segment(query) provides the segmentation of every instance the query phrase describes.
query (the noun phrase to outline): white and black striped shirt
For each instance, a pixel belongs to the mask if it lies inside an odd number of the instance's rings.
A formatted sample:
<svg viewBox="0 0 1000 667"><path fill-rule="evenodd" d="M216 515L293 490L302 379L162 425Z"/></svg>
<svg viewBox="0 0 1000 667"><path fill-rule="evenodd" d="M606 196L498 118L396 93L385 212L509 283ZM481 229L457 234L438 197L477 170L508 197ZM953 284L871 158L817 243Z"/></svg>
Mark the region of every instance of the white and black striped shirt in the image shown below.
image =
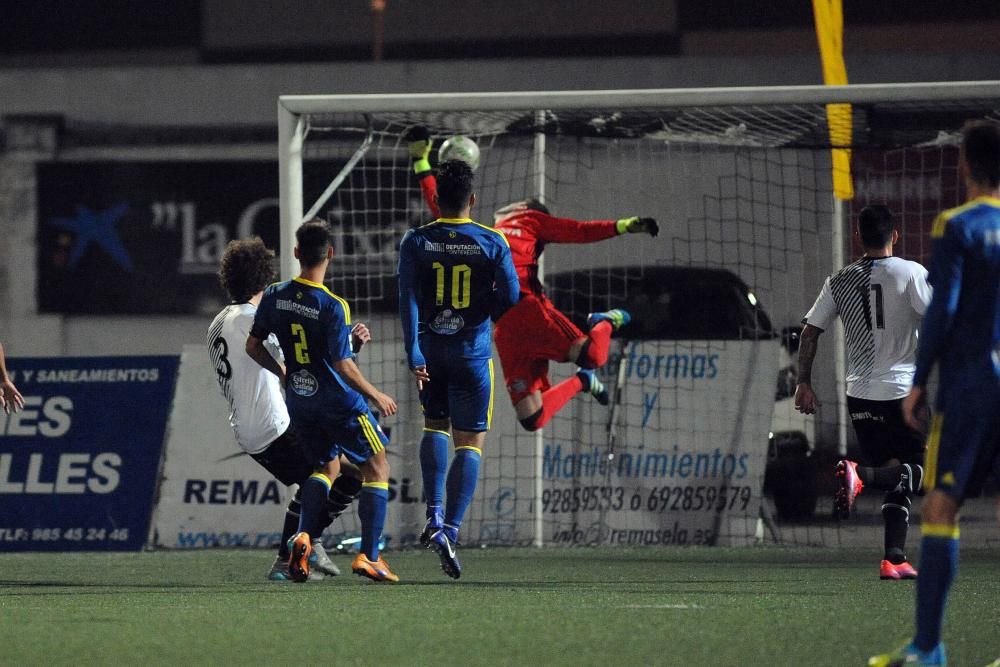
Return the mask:
<svg viewBox="0 0 1000 667"><path fill-rule="evenodd" d="M231 406L229 420L241 449L252 454L261 452L288 429L290 421L279 379L272 373L264 369L246 353L245 346L257 307L248 303L228 305L217 315L210 326L207 339L209 355L221 390ZM282 361L281 350L273 333L265 343L265 347L275 359Z"/></svg>
<svg viewBox="0 0 1000 667"><path fill-rule="evenodd" d="M915 368L918 330L931 296L931 289L927 281L927 270L920 264L895 257L863 257L827 278L819 296L803 321L822 330L830 328L835 316L839 315L844 324L848 355L847 394L852 397L873 400L892 400L904 397L909 393Z"/></svg>

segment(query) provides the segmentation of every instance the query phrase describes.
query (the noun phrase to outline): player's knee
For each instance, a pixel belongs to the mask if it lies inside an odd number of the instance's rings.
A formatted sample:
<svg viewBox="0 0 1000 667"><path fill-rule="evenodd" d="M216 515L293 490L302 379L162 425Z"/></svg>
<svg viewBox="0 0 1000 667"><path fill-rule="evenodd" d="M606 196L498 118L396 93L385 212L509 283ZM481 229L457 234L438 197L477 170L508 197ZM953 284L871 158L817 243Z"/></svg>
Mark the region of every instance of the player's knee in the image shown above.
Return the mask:
<svg viewBox="0 0 1000 667"><path fill-rule="evenodd" d="M336 497L345 497L352 498L356 496L360 493L362 486L362 480L354 476L343 474L333 481L329 495L331 498Z"/></svg>
<svg viewBox="0 0 1000 667"><path fill-rule="evenodd" d="M608 356L608 350L592 344L592 340L588 337L581 347L576 362L580 367L587 369L593 369L602 366L607 362Z"/></svg>
<svg viewBox="0 0 1000 667"><path fill-rule="evenodd" d="M886 493L884 497L884 501L881 509L883 513L895 511L903 512L908 518L911 505L910 492L897 489Z"/></svg>
<svg viewBox="0 0 1000 667"><path fill-rule="evenodd" d="M528 431L531 432L537 431L541 426L539 422L542 415L543 409L539 408L537 411L525 418L519 420L523 428Z"/></svg>
<svg viewBox="0 0 1000 667"><path fill-rule="evenodd" d="M443 418L439 419L431 418L425 418L424 423L424 428L434 431L448 432L451 428L450 418Z"/></svg>
<svg viewBox="0 0 1000 667"><path fill-rule="evenodd" d="M390 470L389 462L385 456L383 451L367 460L361 468L364 475L364 482L383 482L388 481Z"/></svg>
<svg viewBox="0 0 1000 667"><path fill-rule="evenodd" d="M301 505L301 484L300 484L294 495L290 499L286 508L287 512L296 516L300 513Z"/></svg>
<svg viewBox="0 0 1000 667"><path fill-rule="evenodd" d="M907 468L906 479L901 480L909 489L913 493L920 493L922 496L924 477L924 470L922 465L915 463L902 464Z"/></svg>
<svg viewBox="0 0 1000 667"><path fill-rule="evenodd" d="M960 505L959 501L942 491L935 489L928 494L921 505L921 519L923 523L956 525L958 510Z"/></svg>

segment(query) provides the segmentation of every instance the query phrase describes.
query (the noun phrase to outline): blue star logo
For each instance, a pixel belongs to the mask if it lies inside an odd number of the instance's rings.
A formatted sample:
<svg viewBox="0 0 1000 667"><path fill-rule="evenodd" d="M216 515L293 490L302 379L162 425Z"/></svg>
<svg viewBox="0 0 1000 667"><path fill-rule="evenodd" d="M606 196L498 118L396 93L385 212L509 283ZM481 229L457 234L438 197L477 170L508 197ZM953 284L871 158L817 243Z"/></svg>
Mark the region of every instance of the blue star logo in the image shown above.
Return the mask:
<svg viewBox="0 0 1000 667"><path fill-rule="evenodd" d="M92 241L111 256L125 271L132 272L133 266L131 259L118 234L116 224L127 211L129 207L125 201L103 211L94 211L83 205L77 205L75 218L52 218L47 222L51 225L74 234L75 240L68 262L69 268L74 270Z"/></svg>

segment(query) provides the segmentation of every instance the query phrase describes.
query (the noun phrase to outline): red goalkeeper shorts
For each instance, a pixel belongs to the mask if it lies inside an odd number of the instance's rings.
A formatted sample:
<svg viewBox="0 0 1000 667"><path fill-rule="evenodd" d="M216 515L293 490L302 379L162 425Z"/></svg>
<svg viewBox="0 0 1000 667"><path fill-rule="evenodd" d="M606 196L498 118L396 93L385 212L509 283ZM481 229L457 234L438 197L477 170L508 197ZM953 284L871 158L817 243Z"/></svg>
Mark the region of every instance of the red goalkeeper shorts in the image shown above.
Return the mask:
<svg viewBox="0 0 1000 667"><path fill-rule="evenodd" d="M519 302L502 316L495 326L494 340L499 354L507 389L514 404L535 391L544 391L551 387L548 376L548 361L566 362L571 345L586 335L550 302L543 294L522 293Z"/></svg>

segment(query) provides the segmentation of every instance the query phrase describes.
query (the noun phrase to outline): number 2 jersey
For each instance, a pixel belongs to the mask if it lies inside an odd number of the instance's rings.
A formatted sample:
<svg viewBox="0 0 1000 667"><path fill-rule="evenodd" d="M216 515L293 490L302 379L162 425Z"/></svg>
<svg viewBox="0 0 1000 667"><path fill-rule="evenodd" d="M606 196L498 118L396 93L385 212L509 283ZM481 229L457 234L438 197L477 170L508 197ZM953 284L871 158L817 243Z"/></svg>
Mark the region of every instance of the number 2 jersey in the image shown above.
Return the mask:
<svg viewBox="0 0 1000 667"><path fill-rule="evenodd" d="M847 396L871 400L893 400L905 397L909 393L915 368L918 328L931 297L926 268L917 263L896 257L863 257L827 278L815 303L802 321L823 330L829 329L838 314L843 322L848 353Z"/></svg>
<svg viewBox="0 0 1000 667"><path fill-rule="evenodd" d="M518 301L518 280L507 239L498 231L468 219L448 219L442 218L406 232L400 246L399 271L400 310L406 351L410 368L427 365L421 344L446 344L451 354L468 359L492 358L491 316L494 320Z"/></svg>
<svg viewBox="0 0 1000 667"><path fill-rule="evenodd" d="M350 308L347 302L320 284L299 277L271 285L265 290L250 333L257 338L266 339L270 333L276 336L285 358L286 374L286 399L290 412L295 419L328 421L346 418L367 410L367 404L361 394L346 384L333 368L333 363L352 357Z"/></svg>
<svg viewBox="0 0 1000 667"><path fill-rule="evenodd" d="M208 330L208 349L220 389L230 405L229 420L239 446L249 454L260 453L287 430L290 420L278 377L263 368L246 353L245 346L257 308L249 303L228 305L215 317ZM282 360L277 338L265 338L265 346L276 360Z"/></svg>

